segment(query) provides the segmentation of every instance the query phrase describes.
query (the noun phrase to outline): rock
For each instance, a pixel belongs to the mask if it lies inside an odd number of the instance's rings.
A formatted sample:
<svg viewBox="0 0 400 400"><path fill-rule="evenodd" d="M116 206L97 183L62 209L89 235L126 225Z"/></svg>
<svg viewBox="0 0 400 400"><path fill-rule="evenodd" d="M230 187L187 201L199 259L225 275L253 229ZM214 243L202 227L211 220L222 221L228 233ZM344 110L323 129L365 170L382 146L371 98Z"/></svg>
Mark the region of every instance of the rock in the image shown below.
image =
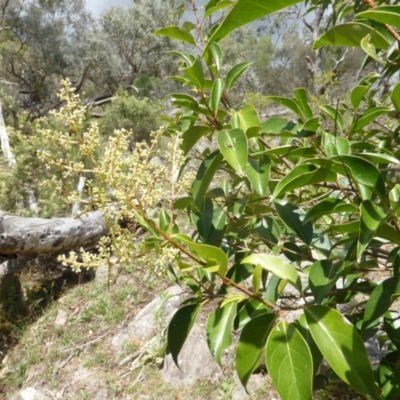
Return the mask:
<svg viewBox="0 0 400 400"><path fill-rule="evenodd" d="M56 327L61 327L65 326L67 322L68 314L65 310L60 309L57 314L55 322Z"/></svg>
<svg viewBox="0 0 400 400"><path fill-rule="evenodd" d="M183 300L183 294L182 289L178 286L173 286L166 290L164 296L156 298L137 314L133 320L112 339L112 345L120 349L127 340L144 343L154 336L167 325L180 304Z"/></svg>
<svg viewBox="0 0 400 400"><path fill-rule="evenodd" d="M106 389L101 389L101 390L97 392L95 396L94 395L93 400L108 400L108 394Z"/></svg>
<svg viewBox="0 0 400 400"><path fill-rule="evenodd" d="M20 391L18 397L14 400L46 400L46 397L41 393L39 391L32 387L28 387Z"/></svg>
<svg viewBox="0 0 400 400"><path fill-rule="evenodd" d="M199 379L210 376L215 372L218 367L210 352L207 344L205 328L195 324L185 342L178 357L179 369L175 364L170 353L165 357L164 364L161 374L164 380L169 383L178 385L195 383Z"/></svg>

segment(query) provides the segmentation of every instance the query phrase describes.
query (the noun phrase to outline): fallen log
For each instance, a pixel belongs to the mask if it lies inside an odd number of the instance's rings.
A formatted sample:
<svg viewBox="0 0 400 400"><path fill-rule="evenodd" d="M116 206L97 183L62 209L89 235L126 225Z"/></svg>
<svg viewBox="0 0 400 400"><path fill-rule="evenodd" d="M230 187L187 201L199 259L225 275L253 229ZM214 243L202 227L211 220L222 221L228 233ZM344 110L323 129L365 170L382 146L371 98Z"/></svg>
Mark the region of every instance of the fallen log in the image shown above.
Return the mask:
<svg viewBox="0 0 400 400"><path fill-rule="evenodd" d="M27 255L34 255L46 253L65 252L74 249L93 247L108 231L101 212L97 211L81 215L79 218L52 218L48 219L40 218L27 218L0 212L0 257L9 258L10 256Z"/></svg>

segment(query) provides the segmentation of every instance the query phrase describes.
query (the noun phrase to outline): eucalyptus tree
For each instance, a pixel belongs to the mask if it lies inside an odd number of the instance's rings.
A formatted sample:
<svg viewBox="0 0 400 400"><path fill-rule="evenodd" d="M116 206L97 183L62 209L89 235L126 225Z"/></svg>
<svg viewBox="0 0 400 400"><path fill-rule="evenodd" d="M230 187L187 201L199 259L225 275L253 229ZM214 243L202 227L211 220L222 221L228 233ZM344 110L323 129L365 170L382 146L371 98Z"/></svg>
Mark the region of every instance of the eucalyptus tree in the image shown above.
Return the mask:
<svg viewBox="0 0 400 400"><path fill-rule="evenodd" d="M42 1L36 0L28 2L16 0L3 0L1 7L2 11L1 54L1 68L0 73L2 79L13 84L15 88L14 92L15 98L21 108L26 110L34 117L43 115L50 109L59 103L56 94L58 90L60 79L68 77L74 82L78 92L81 87L87 72L88 68L78 57L84 31L90 28L92 20L85 10L83 1L77 0L53 1Z"/></svg>

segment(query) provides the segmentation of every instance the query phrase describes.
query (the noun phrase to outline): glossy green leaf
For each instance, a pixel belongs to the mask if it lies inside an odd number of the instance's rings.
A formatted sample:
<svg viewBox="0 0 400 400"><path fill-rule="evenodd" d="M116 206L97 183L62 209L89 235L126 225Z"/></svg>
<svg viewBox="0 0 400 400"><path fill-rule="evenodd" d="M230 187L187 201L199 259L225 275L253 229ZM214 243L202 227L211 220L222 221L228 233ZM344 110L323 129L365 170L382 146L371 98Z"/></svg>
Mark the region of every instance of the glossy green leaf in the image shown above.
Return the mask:
<svg viewBox="0 0 400 400"><path fill-rule="evenodd" d="M313 49L316 50L323 46L328 45L359 47L362 39L368 35L371 35L371 42L377 49L387 49L390 45L386 38L371 27L365 24L357 22L351 22L340 25L336 25L321 36L314 44Z"/></svg>
<svg viewBox="0 0 400 400"><path fill-rule="evenodd" d="M212 132L211 131L210 127L209 127L205 125L195 125L186 130L183 134L183 142L182 140L181 148L185 155L189 152L198 141L208 133Z"/></svg>
<svg viewBox="0 0 400 400"><path fill-rule="evenodd" d="M232 335L233 321L236 314L237 302L232 302L222 307L218 307L216 311L209 314L206 330L207 330L207 337L208 343L211 353L218 364L221 366L221 352L230 346L232 342Z"/></svg>
<svg viewBox="0 0 400 400"><path fill-rule="evenodd" d="M226 306L228 304L232 303L236 303L244 301L248 299L248 298L246 295L242 294L232 294L234 295L230 295L221 302L220 305L221 308Z"/></svg>
<svg viewBox="0 0 400 400"><path fill-rule="evenodd" d="M389 195L390 205L394 212L396 212L400 205L400 185L398 184L397 184L390 190Z"/></svg>
<svg viewBox="0 0 400 400"><path fill-rule="evenodd" d="M386 400L398 400L400 397L400 351L395 351L385 355L382 359L379 365L377 372L377 380L382 392L382 398Z"/></svg>
<svg viewBox="0 0 400 400"><path fill-rule="evenodd" d="M371 37L372 36L368 35L362 39L360 43L361 48L363 49L368 56L382 64L383 64L387 63L377 55L376 49L371 42Z"/></svg>
<svg viewBox="0 0 400 400"><path fill-rule="evenodd" d="M309 347L303 337L292 324L285 322L280 322L272 331L268 338L266 348L266 362L269 374L279 395L282 400L308 400L312 398L313 388L313 362Z"/></svg>
<svg viewBox="0 0 400 400"><path fill-rule="evenodd" d="M360 132L359 131L370 123L374 122L376 119L383 115L387 114L394 110L390 107L386 107L382 106L380 107L375 107L371 109L368 110L359 117L350 128L350 133Z"/></svg>
<svg viewBox="0 0 400 400"><path fill-rule="evenodd" d="M209 272L215 272L220 275L224 275L227 269L228 263L228 258L224 251L217 247L205 244L194 243L191 238L185 235L181 234L172 235L173 237L182 241L187 244L189 248L208 265L203 268Z"/></svg>
<svg viewBox="0 0 400 400"><path fill-rule="evenodd" d="M270 2L266 2L263 0L237 0L222 22L213 33L209 40L209 44L220 40L226 36L232 31L251 22L264 17L270 14L295 4L299 2L299 0L283 0Z"/></svg>
<svg viewBox="0 0 400 400"><path fill-rule="evenodd" d="M301 117L302 113L296 100L291 98L276 96L268 96L267 99L273 102L276 102L281 104L293 111L296 114Z"/></svg>
<svg viewBox="0 0 400 400"><path fill-rule="evenodd" d="M311 291L317 303L317 304L321 304L328 293L335 285L336 281L338 280L341 275L343 271L343 262L333 262L329 260L320 260L322 261L317 261L312 264L309 270L309 283Z"/></svg>
<svg viewBox="0 0 400 400"><path fill-rule="evenodd" d="M303 210L291 203L282 201L275 201L275 207L283 223L289 228L297 234L299 238L309 245L311 243L313 236L313 226L310 221L304 222L306 214Z"/></svg>
<svg viewBox="0 0 400 400"><path fill-rule="evenodd" d="M355 390L361 394L374 399L380 399L380 395L374 382L374 377L363 341L352 324L339 312L326 306L317 305L304 308L307 322L312 335L318 347L333 370L343 381L347 383Z"/></svg>
<svg viewBox="0 0 400 400"><path fill-rule="evenodd" d="M277 318L276 314L269 313L257 316L250 320L244 327L241 333L238 345L236 351L236 369L240 380L243 386L246 386L251 375L259 366L268 336Z"/></svg>
<svg viewBox="0 0 400 400"><path fill-rule="evenodd" d="M380 283L373 291L370 296L365 307L364 316L364 320L363 327L367 328L366 327L380 317L386 313L389 309L391 305L400 294L400 276L393 276Z"/></svg>
<svg viewBox="0 0 400 400"><path fill-rule="evenodd" d="M372 163L379 164L377 163L384 164L400 164L400 161L396 158L387 154L363 152L364 153L358 153L357 156L361 158L363 158L371 162Z"/></svg>
<svg viewBox="0 0 400 400"><path fill-rule="evenodd" d="M371 241L376 235L378 229L391 215L391 211L382 207L376 205L369 200L364 200L361 205L360 210L361 221L360 226L359 239L357 249L357 260L360 262L365 250Z"/></svg>
<svg viewBox="0 0 400 400"><path fill-rule="evenodd" d="M271 199L272 200L281 195L299 188L316 183L321 182L335 182L337 177L335 173L327 169L323 168L318 168L311 164L302 164L293 168L278 184L275 189Z"/></svg>
<svg viewBox="0 0 400 400"><path fill-rule="evenodd" d="M313 117L313 113L311 108L308 103L307 94L306 90L303 88L298 88L293 91L294 94L297 101L298 106L302 113L302 116L303 120L308 120L312 118Z"/></svg>
<svg viewBox="0 0 400 400"><path fill-rule="evenodd" d="M262 156L258 159L253 159L249 158L248 163L244 171L251 184L251 185L255 192L261 196L265 196L268 190L268 185L270 174L270 167L271 167L269 158L265 156Z"/></svg>
<svg viewBox="0 0 400 400"><path fill-rule="evenodd" d="M168 328L167 338L168 342L168 347L171 354L176 365L179 367L178 362L178 356L183 346L185 341L189 334L192 328L198 314L200 310L204 303L195 303L197 304L192 304L182 307L175 313L170 322Z"/></svg>
<svg viewBox="0 0 400 400"><path fill-rule="evenodd" d="M223 55L222 50L219 44L218 43L214 43L209 47L209 51L212 57L212 60L211 65L215 65L217 72L219 72L221 68L222 64L222 59ZM224 85L224 81L222 81L222 86ZM222 78L218 78L216 79L220 79Z"/></svg>
<svg viewBox="0 0 400 400"><path fill-rule="evenodd" d="M259 217L254 225L254 233L258 235L261 238L265 239L269 245L278 243L280 238L280 229L278 223L273 218L269 217Z"/></svg>
<svg viewBox="0 0 400 400"><path fill-rule="evenodd" d="M396 5L389 6L383 5L367 10L368 11L361 12L356 15L357 18L365 18L370 19L387 24L400 29L400 6L394 6Z"/></svg>
<svg viewBox="0 0 400 400"><path fill-rule="evenodd" d="M361 196L365 200L370 199L373 193L378 194L381 198L385 198L385 183L381 173L373 164L366 160L357 156L349 155L345 155L341 156L333 156L328 159L309 159L307 162L322 166L345 177L350 177L357 183L363 185L359 187Z"/></svg>
<svg viewBox="0 0 400 400"><path fill-rule="evenodd" d="M260 126L260 120L258 116L257 112L253 105L245 105L237 112L233 114L232 121L232 127L241 129L245 132L252 127L256 127Z"/></svg>
<svg viewBox="0 0 400 400"><path fill-rule="evenodd" d="M313 207L308 211L304 221L315 221L323 216L335 213L352 213L357 212L357 208L355 205L347 203L345 201L335 198L328 198L319 202Z"/></svg>
<svg viewBox="0 0 400 400"><path fill-rule="evenodd" d="M192 35L185 29L182 28L177 26L169 26L160 29L155 32L154 31L154 35L167 37L179 40L192 45L196 47L196 42Z"/></svg>
<svg viewBox="0 0 400 400"><path fill-rule="evenodd" d="M282 279L286 280L296 288L300 292L302 291L302 287L300 278L295 268L281 258L272 255L266 254L253 254L248 256L242 260L242 264L249 263L247 264L260 265L264 269L272 273Z"/></svg>
<svg viewBox="0 0 400 400"><path fill-rule="evenodd" d="M359 85L361 86L356 86L352 91L350 96L353 107L356 109L358 108L362 100L368 91L369 91L370 87L369 85Z"/></svg>
<svg viewBox="0 0 400 400"><path fill-rule="evenodd" d="M312 336L307 323L305 315L301 314L299 318L293 323L294 326L304 338L311 352L313 363L313 376L315 376L319 369L320 365L323 360L323 356L316 344Z"/></svg>
<svg viewBox="0 0 400 400"><path fill-rule="evenodd" d="M259 301L254 299L250 299L245 302L241 306L238 311L235 323L235 328L240 329L244 328L247 324L255 318L260 315L266 314L270 314L272 310Z"/></svg>
<svg viewBox="0 0 400 400"><path fill-rule="evenodd" d="M217 12L230 6L233 4L233 1L225 0L226 1L221 1L217 2L214 6L207 8L205 13L204 14L204 19L208 18L208 17L216 12Z"/></svg>
<svg viewBox="0 0 400 400"><path fill-rule="evenodd" d="M248 155L248 150L247 137L241 129L233 129L229 131L225 130L218 132L217 140L219 148L226 161L235 169L238 173L243 174L245 170L247 165Z"/></svg>
<svg viewBox="0 0 400 400"><path fill-rule="evenodd" d="M339 134L343 131L343 117L341 113L338 109L333 107L329 105L322 105L324 106L320 106L320 108L329 118L335 125Z"/></svg>
<svg viewBox="0 0 400 400"><path fill-rule="evenodd" d="M214 80L213 86L210 95L210 106L215 115L217 113L220 102L224 87L223 81L220 77Z"/></svg>
<svg viewBox="0 0 400 400"><path fill-rule="evenodd" d="M211 182L223 159L222 154L218 151L212 153L204 159L197 172L196 178L193 183L192 190L195 203L200 209L204 200L205 195Z"/></svg>
<svg viewBox="0 0 400 400"><path fill-rule="evenodd" d="M400 311L389 310L384 314L383 325L383 329L387 334L395 347L400 351Z"/></svg>
<svg viewBox="0 0 400 400"><path fill-rule="evenodd" d="M234 84L247 69L251 64L250 62L244 62L239 64L238 64L231 68L230 70L227 74L225 81L225 86L226 90L230 90Z"/></svg>
<svg viewBox="0 0 400 400"><path fill-rule="evenodd" d="M190 80L190 83L194 86L199 89L203 89L204 88L205 80L203 68L201 60L198 56L195 61L189 67L185 68L182 69L182 71L186 77Z"/></svg>
<svg viewBox="0 0 400 400"><path fill-rule="evenodd" d="M394 106L397 112L400 112L400 82L398 82L394 87L391 93L391 99Z"/></svg>

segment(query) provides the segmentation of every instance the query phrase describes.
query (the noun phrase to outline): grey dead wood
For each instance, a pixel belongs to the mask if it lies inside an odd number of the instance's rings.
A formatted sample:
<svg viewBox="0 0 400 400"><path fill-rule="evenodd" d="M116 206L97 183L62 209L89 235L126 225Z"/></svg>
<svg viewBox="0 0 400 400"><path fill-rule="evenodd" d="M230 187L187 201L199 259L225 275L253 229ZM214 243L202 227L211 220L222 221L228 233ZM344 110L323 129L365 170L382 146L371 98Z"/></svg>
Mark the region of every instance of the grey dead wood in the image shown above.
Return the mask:
<svg viewBox="0 0 400 400"><path fill-rule="evenodd" d="M0 213L0 256L27 255L33 255L66 251L83 247L87 248L96 244L102 236L107 235L107 228L101 212L92 212L76 218L52 218L48 219L40 218L27 218L5 213Z"/></svg>

